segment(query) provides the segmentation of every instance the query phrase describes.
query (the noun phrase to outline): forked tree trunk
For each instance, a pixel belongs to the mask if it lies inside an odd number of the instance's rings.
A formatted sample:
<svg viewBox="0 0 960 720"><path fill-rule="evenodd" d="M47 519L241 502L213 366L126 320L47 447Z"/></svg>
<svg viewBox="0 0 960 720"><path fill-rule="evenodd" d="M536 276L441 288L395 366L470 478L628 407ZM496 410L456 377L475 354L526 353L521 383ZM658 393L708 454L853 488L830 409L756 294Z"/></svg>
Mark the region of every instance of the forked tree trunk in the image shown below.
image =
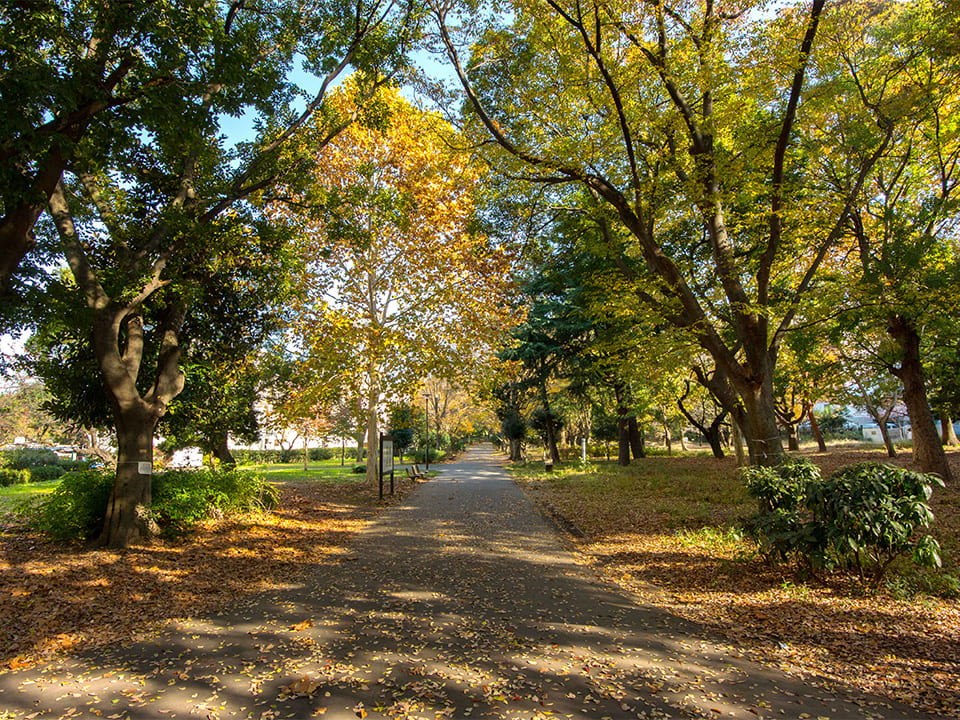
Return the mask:
<svg viewBox="0 0 960 720"><path fill-rule="evenodd" d="M901 356L901 365L893 372L903 383L903 398L912 426L914 460L924 472L937 473L946 483L952 479L949 466L940 439L926 393L925 380L920 354L920 335L913 322L904 315L894 315L889 318L888 332L897 343Z"/></svg>

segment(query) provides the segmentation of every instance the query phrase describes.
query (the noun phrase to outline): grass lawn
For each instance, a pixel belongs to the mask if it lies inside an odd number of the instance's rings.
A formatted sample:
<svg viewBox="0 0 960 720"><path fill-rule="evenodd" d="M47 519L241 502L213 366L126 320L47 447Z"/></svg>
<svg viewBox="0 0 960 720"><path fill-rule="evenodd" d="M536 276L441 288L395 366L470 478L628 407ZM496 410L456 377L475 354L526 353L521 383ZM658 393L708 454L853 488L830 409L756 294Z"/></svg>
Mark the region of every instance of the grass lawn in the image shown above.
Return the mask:
<svg viewBox="0 0 960 720"><path fill-rule="evenodd" d="M735 652L744 652L802 676L819 676L898 699L945 716L960 718L960 605L957 601L960 570L960 485L935 492L931 504L938 519L932 531L943 548L944 572L919 571L904 561L894 568L883 587L863 587L850 576L836 575L803 580L796 567L765 564L739 529L740 519L752 513L755 506L737 479L734 460L699 456L653 456L637 461L627 469L601 460L583 469L568 464L547 474L541 462L514 468L517 479L539 502L551 507L585 535L574 541L575 549L603 574L645 600L703 624L724 637ZM844 448L825 454L808 454L826 475L840 467L865 460L886 460L878 451ZM950 454L955 471L960 473L960 452ZM911 458L907 452L894 461L905 466Z"/></svg>
<svg viewBox="0 0 960 720"><path fill-rule="evenodd" d="M60 480L50 480L48 481L20 484L0 488L0 515L13 510L21 503L35 497L41 497L52 492L55 487L59 484Z"/></svg>

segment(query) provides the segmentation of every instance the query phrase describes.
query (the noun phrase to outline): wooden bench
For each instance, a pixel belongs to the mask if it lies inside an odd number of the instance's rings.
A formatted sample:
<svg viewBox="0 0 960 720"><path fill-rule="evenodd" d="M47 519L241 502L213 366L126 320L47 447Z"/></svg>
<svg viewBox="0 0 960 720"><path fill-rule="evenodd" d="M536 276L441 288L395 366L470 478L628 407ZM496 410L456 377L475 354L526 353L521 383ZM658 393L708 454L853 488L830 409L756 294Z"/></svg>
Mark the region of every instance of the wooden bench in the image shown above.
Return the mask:
<svg viewBox="0 0 960 720"><path fill-rule="evenodd" d="M409 478L413 480L420 480L424 478L425 474L419 469L417 465L413 465L412 467L407 467L406 472Z"/></svg>

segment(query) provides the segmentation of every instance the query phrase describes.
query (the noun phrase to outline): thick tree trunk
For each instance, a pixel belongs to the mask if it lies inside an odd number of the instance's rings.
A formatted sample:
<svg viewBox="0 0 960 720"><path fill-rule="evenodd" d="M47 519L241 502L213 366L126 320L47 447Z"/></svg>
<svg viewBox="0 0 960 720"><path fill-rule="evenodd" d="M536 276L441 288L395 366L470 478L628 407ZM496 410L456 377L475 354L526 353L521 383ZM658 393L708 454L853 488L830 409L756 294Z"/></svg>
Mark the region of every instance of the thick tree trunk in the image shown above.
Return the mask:
<svg viewBox="0 0 960 720"><path fill-rule="evenodd" d="M228 436L226 432L214 438L210 438L210 445L213 456L217 458L225 468L231 469L235 467L237 463L229 448L228 441Z"/></svg>
<svg viewBox="0 0 960 720"><path fill-rule="evenodd" d="M521 439L509 439L510 455L510 460L513 462L519 462L523 460L522 445Z"/></svg>
<svg viewBox="0 0 960 720"><path fill-rule="evenodd" d="M808 409L807 415L811 426L811 431L818 445L818 451L822 453L827 452L827 448L820 428L815 416L812 405Z"/></svg>
<svg viewBox="0 0 960 720"><path fill-rule="evenodd" d="M952 419L947 411L940 411L939 416L941 424L941 437L943 446L953 446L958 444L958 439L954 428Z"/></svg>
<svg viewBox="0 0 960 720"><path fill-rule="evenodd" d="M644 439L644 431L642 426L638 421L636 416L631 416L628 420L628 436L630 448L634 459L646 458Z"/></svg>
<svg viewBox="0 0 960 720"><path fill-rule="evenodd" d="M115 409L116 430L118 449L116 477L107 508L105 524L99 540L99 544L120 549L156 534L156 527L149 515L152 492L153 434L158 418L151 408L139 405L131 410L123 411Z"/></svg>
<svg viewBox="0 0 960 720"><path fill-rule="evenodd" d="M924 472L938 473L946 483L952 479L949 467L926 394L925 379L920 354L920 335L912 321L904 315L894 315L889 318L888 332L897 343L901 354L901 365L893 373L903 382L903 397L910 419L912 428L914 460Z"/></svg>
<svg viewBox="0 0 960 720"><path fill-rule="evenodd" d="M756 384L741 383L742 387L736 388L743 404L745 424L739 427L748 445L748 454L751 465L776 466L783 462L785 456L780 433L780 427L775 408L775 402L772 383L773 368L769 367L763 382Z"/></svg>

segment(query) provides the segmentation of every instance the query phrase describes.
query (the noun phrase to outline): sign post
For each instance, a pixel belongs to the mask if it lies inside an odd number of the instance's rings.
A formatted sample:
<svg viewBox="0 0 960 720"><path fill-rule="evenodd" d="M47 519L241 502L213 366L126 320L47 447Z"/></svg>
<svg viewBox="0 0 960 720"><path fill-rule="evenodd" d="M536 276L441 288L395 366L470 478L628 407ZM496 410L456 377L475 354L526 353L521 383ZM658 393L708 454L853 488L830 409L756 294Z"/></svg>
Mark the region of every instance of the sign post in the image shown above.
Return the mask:
<svg viewBox="0 0 960 720"><path fill-rule="evenodd" d="M390 494L393 495L394 491L394 460L393 441L392 436L381 433L379 439L379 498L383 500L384 477L388 472L390 476Z"/></svg>

